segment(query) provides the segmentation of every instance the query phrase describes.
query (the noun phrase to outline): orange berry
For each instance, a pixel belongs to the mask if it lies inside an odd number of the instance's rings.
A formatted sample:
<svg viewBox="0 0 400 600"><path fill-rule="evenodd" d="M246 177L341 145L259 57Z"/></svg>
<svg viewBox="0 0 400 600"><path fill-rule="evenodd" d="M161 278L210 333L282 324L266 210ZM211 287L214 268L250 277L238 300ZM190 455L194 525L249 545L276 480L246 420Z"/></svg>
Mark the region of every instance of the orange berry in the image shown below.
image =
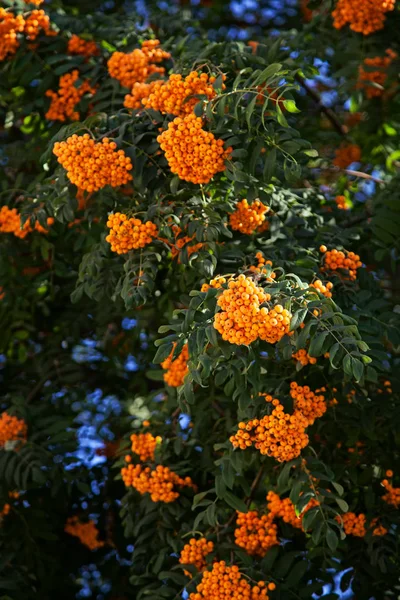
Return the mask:
<svg viewBox="0 0 400 600"><path fill-rule="evenodd" d="M86 545L90 550L94 550L103 547L105 544L105 542L98 540L99 533L93 520L91 520L86 523L83 523L79 521L78 517L75 516L68 519L64 529L65 532L71 535L78 537L82 544Z"/></svg>

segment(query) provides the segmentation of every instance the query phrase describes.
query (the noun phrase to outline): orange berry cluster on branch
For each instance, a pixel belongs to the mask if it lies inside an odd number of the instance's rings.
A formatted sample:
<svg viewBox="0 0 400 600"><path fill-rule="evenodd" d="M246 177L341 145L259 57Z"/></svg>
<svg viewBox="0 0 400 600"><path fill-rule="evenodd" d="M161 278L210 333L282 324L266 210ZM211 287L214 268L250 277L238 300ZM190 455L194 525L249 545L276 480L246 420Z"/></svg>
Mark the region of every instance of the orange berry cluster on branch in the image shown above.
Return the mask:
<svg viewBox="0 0 400 600"><path fill-rule="evenodd" d="M5 503L3 507L0 511L0 524L2 519L3 518L10 513L11 509L11 505L9 503ZM18 499L19 497L19 492L15 491L12 491L8 493L9 498L12 499Z"/></svg>
<svg viewBox="0 0 400 600"><path fill-rule="evenodd" d="M138 109L143 108L142 101L150 96L156 84L160 83L158 80L147 83L141 82L136 82L133 86L130 94L126 94L124 101L124 107L132 109Z"/></svg>
<svg viewBox="0 0 400 600"><path fill-rule="evenodd" d="M138 455L141 461L144 462L150 460L154 460L155 451L157 444L161 442L161 436L154 437L151 433L145 433L133 434L130 436L131 444L131 451Z"/></svg>
<svg viewBox="0 0 400 600"><path fill-rule="evenodd" d="M270 415L266 415L260 419L256 419L250 420L246 423L242 422L238 425L239 428L236 434L229 438L234 448L239 448L243 450L252 446L256 447L262 455L267 455L274 458L280 462L286 462L299 456L302 449L308 445L309 439L305 431L309 423L307 419L299 410L295 410L292 415L285 413L284 408L278 400L266 394L266 401L271 402L274 407Z"/></svg>
<svg viewBox="0 0 400 600"><path fill-rule="evenodd" d="M306 366L309 364L316 364L317 360L315 357L311 357L308 353L306 349L301 349L296 352L292 354L292 358L296 359L302 366Z"/></svg>
<svg viewBox="0 0 400 600"><path fill-rule="evenodd" d="M0 232L5 233L13 233L17 238L23 239L30 233L35 230L41 233L48 233L48 230L41 226L37 220L33 230L28 219L21 228L21 217L16 208L10 209L6 206L3 206L0 210ZM54 219L50 216L47 220L47 224L50 225L54 223Z"/></svg>
<svg viewBox="0 0 400 600"><path fill-rule="evenodd" d="M261 252L257 252L255 257L258 261L257 266L251 265L249 268L250 271L254 273L259 273L265 275L270 271L269 266L272 270L272 261L266 260ZM274 279L276 279L276 272L271 271L268 276L266 280L269 282L273 282ZM269 227L268 221L265 221L268 225ZM260 232L260 227L259 230Z"/></svg>
<svg viewBox="0 0 400 600"><path fill-rule="evenodd" d="M303 529L303 517L306 512L312 508L319 505L318 501L314 498L311 499L299 516L296 513L294 505L290 498L281 499L279 495L273 491L269 491L266 498L268 509L273 518L281 518L286 523L298 529Z"/></svg>
<svg viewBox="0 0 400 600"><path fill-rule="evenodd" d="M190 477L182 478L167 467L159 465L152 471L149 466L145 468L141 465L135 465L129 464L121 469L122 479L126 487L133 487L141 494L149 493L153 502L160 502L169 503L174 501L179 497L179 493L175 488L188 487L196 489Z"/></svg>
<svg viewBox="0 0 400 600"><path fill-rule="evenodd" d="M200 242L192 244L189 243L195 240L195 235L191 236L185 235L181 237L182 230L178 225L173 225L171 229L174 234L175 238L175 243L170 243L167 239L159 237L158 239L164 242L170 247L172 256L173 259L177 258L182 250L185 249L187 253L188 257L202 248L204 244ZM178 258L178 262L180 262L180 258Z"/></svg>
<svg viewBox="0 0 400 600"><path fill-rule="evenodd" d="M260 200L255 200L250 206L246 199L238 202L238 203L235 211L229 215L229 222L232 229L236 231L239 231L244 234L251 234L257 232L259 229L265 222L269 225L265 215L270 210L269 207L264 205Z"/></svg>
<svg viewBox="0 0 400 600"><path fill-rule="evenodd" d="M202 284L201 291L203 292L207 292L210 288L217 289L222 289L222 287L227 281L226 277L221 276L219 276L215 278L211 280L210 280L209 284L206 283Z"/></svg>
<svg viewBox="0 0 400 600"><path fill-rule="evenodd" d="M343 144L336 150L335 155L333 162L334 165L339 168L344 169L352 163L361 161L361 149L358 145L352 144Z"/></svg>
<svg viewBox="0 0 400 600"><path fill-rule="evenodd" d="M66 169L69 180L79 188L90 192L97 191L107 185L114 187L122 186L133 179L130 173L132 166L131 159L125 155L123 150L116 151L117 146L115 142L110 142L109 138L103 138L101 142L97 143L87 133L82 136L74 135L62 142L56 142L52 151L57 157L59 163Z"/></svg>
<svg viewBox="0 0 400 600"><path fill-rule="evenodd" d="M200 100L190 96L199 95L206 96L210 100L216 96L216 92L213 85L217 78L204 73L199 75L197 71L193 71L184 79L181 74L172 74L167 81L160 81L156 82L149 96L143 100L142 104L146 107L159 111L164 114L171 114L177 116L184 116L192 113L195 106Z"/></svg>
<svg viewBox="0 0 400 600"><path fill-rule="evenodd" d="M223 310L215 314L214 323L215 329L221 334L223 339L233 344L243 344L248 345L258 339L271 343L275 343L288 333L291 318L291 314L279 304L270 310L265 307L260 307L264 302L268 302L271 298L270 294L265 293L261 287L257 287L251 279L241 274L237 279L228 281L228 288L223 291L217 301L217 305Z"/></svg>
<svg viewBox="0 0 400 600"><path fill-rule="evenodd" d="M181 352L177 358L173 361L173 356L175 348L175 344L169 356L161 363L161 367L166 371L163 376L165 382L172 387L178 387L182 385L185 377L188 372L188 366L187 364L189 359L188 346L186 343L183 347Z"/></svg>
<svg viewBox="0 0 400 600"><path fill-rule="evenodd" d="M208 541L203 537L199 539L191 538L188 544L185 545L180 554L179 564L194 565L199 572L204 571L207 565L205 558L214 550L214 545L212 541ZM186 570L184 572L189 578L192 575Z"/></svg>
<svg viewBox="0 0 400 600"><path fill-rule="evenodd" d="M202 119L193 114L189 114L183 118L177 117L168 125L168 129L159 135L157 139L165 155L172 173L177 174L180 179L197 184L202 183L208 183L216 173L225 171L225 161L230 155L233 148L223 149L224 140L216 140L213 134L202 129Z"/></svg>
<svg viewBox="0 0 400 600"><path fill-rule="evenodd" d="M22 15L15 15L10 11L0 7L0 61L5 59L9 55L15 54L20 44L18 38L18 33L22 33L24 31L25 21Z"/></svg>
<svg viewBox="0 0 400 600"><path fill-rule="evenodd" d="M373 528L372 533L373 536L383 536L387 534L389 530L382 525L378 523L378 518L373 518L370 524L370 528Z"/></svg>
<svg viewBox="0 0 400 600"><path fill-rule="evenodd" d="M295 382L291 382L290 387L290 394L294 402L294 409L300 411L307 420L309 425L312 425L316 419L321 417L325 414L327 407L324 395L318 392L325 391L325 388L312 392L308 386L300 386Z"/></svg>
<svg viewBox="0 0 400 600"><path fill-rule="evenodd" d="M343 527L345 534L363 538L367 533L368 529L372 529L372 536L382 536L387 534L388 530L381 525L378 525L378 519L376 518L372 519L371 523L367 527L367 522L366 515L362 513L358 514L352 512L348 512L341 516L337 516L336 519L339 523L343 522Z"/></svg>
<svg viewBox="0 0 400 600"><path fill-rule="evenodd" d="M116 79L125 87L132 88L135 83L144 83L149 77L155 73L162 74L166 73L164 68L156 65L169 58L170 54L164 51L159 47L160 43L159 40L150 40L142 43L141 49L135 49L130 53L114 52L109 60L107 64L109 73L112 78Z"/></svg>
<svg viewBox="0 0 400 600"><path fill-rule="evenodd" d="M76 121L80 119L80 114L75 108L85 94L95 94L96 89L91 87L88 81L84 81L79 87L75 87L74 83L79 79L79 71L75 70L70 73L61 76L59 82L59 90L55 92L51 90L46 90L46 96L51 98L51 104L45 116L48 120L56 120L64 122L68 119L72 121Z"/></svg>
<svg viewBox="0 0 400 600"><path fill-rule="evenodd" d="M237 526L234 532L235 538L235 543L246 551L250 555L263 557L271 547L278 544L277 531L277 527L274 523L274 515L270 514L260 516L257 511L250 511L247 513L238 512L237 522Z"/></svg>
<svg viewBox="0 0 400 600"><path fill-rule="evenodd" d="M396 488L391 485L387 479L384 479L380 484L385 488L386 492L381 498L388 504L396 508L400 508L400 488Z"/></svg>
<svg viewBox="0 0 400 600"><path fill-rule="evenodd" d="M200 582L196 588L196 592L189 594L189 600L268 600L267 587L264 581L259 581L253 588L244 577L240 574L239 567L235 565L227 567L225 561L214 562L214 564L211 571L205 571ZM269 584L269 589L275 589L275 584Z"/></svg>
<svg viewBox="0 0 400 600"><path fill-rule="evenodd" d="M10 443L17 448L18 443L24 443L27 438L27 426L24 420L18 418L10 415L6 412L3 412L0 417L0 448L3 448Z"/></svg>
<svg viewBox="0 0 400 600"><path fill-rule="evenodd" d="M28 16L25 21L24 31L27 36L27 39L31 41L35 40L38 37L42 29L45 36L53 36L57 35L56 32L51 30L51 25L50 20L48 16L43 10L33 10Z"/></svg>
<svg viewBox="0 0 400 600"><path fill-rule="evenodd" d="M343 210L349 210L350 208L349 203L348 205L347 198L343 195L339 195L335 197L335 202L337 206L338 209Z"/></svg>
<svg viewBox="0 0 400 600"><path fill-rule="evenodd" d="M133 249L140 249L151 243L154 238L158 236L158 230L156 225L150 221L143 223L140 219L134 218L128 218L127 215L118 212L114 214L112 212L108 217L107 225L110 229L110 233L105 240L111 244L111 250L119 254L124 254Z"/></svg>
<svg viewBox="0 0 400 600"><path fill-rule="evenodd" d="M88 41L75 34L69 39L67 50L68 54L73 55L79 55L87 57L95 56L99 55L99 49L95 41Z"/></svg>
<svg viewBox="0 0 400 600"><path fill-rule="evenodd" d="M333 20L333 25L336 29L340 29L348 23L351 30L364 35L368 35L383 28L386 17L386 13L395 9L395 0L338 0L335 10L332 13Z"/></svg>
<svg viewBox="0 0 400 600"><path fill-rule="evenodd" d="M323 272L328 271L334 271L341 270L347 272L348 278L352 281L356 280L357 276L357 269L362 266L359 255L355 254L354 252L340 251L336 249L331 250L327 250L325 246L320 246L320 252L324 253L323 260L323 265L320 270Z"/></svg>
<svg viewBox="0 0 400 600"><path fill-rule="evenodd" d="M365 93L368 99L381 96L385 93L383 88L387 79L387 70L395 58L397 58L397 53L388 48L386 51L387 56L385 57L365 58L363 65L359 67L359 72L357 88L365 90ZM375 70L367 69L369 70L364 69L364 66L371 68L375 68ZM376 84L381 87L367 84L370 82Z"/></svg>
<svg viewBox="0 0 400 600"><path fill-rule="evenodd" d="M68 519L64 528L65 532L73 536L78 537L82 544L86 546L91 550L95 550L104 546L104 542L98 539L99 533L95 524L92 520L85 523L80 522L79 518L75 516Z"/></svg>

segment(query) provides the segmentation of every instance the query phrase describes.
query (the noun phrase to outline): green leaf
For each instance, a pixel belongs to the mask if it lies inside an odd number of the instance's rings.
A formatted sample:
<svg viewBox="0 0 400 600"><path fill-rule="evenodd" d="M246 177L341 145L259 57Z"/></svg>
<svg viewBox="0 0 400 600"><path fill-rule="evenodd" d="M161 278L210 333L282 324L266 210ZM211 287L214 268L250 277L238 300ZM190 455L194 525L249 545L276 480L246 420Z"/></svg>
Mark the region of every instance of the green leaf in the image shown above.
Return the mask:
<svg viewBox="0 0 400 600"><path fill-rule="evenodd" d="M335 532L329 527L328 526L326 533L326 541L331 551L334 552L336 549L338 545L339 541L339 539Z"/></svg>
<svg viewBox="0 0 400 600"><path fill-rule="evenodd" d="M335 497L335 500L342 511L344 513L348 512L349 508L349 507L346 501L345 501L341 498Z"/></svg>
<svg viewBox="0 0 400 600"><path fill-rule="evenodd" d="M251 129L251 117L253 113L257 100L257 96L256 93L248 105L245 112L245 116L247 124L249 129Z"/></svg>
<svg viewBox="0 0 400 600"><path fill-rule="evenodd" d="M239 498L227 490L224 495L224 500L234 509L238 511L243 513L247 513L248 512L248 508L246 504Z"/></svg>
<svg viewBox="0 0 400 600"><path fill-rule="evenodd" d="M284 107L288 112L293 113L297 113L301 112L297 107L295 101L293 100L284 100L283 103Z"/></svg>
<svg viewBox="0 0 400 600"><path fill-rule="evenodd" d="M330 334L329 330L324 332L318 333L312 337L309 348L308 352L310 356L315 357L320 357L323 353L323 347L326 339Z"/></svg>
<svg viewBox="0 0 400 600"><path fill-rule="evenodd" d="M275 171L277 154L275 147L270 150L267 150L263 171L263 178L265 183L269 182L274 174Z"/></svg>
<svg viewBox="0 0 400 600"><path fill-rule="evenodd" d="M304 320L307 314L307 308L303 308L305 309L300 309L296 311L293 315L290 323L290 327L289 331L292 331L298 328Z"/></svg>
<svg viewBox="0 0 400 600"><path fill-rule="evenodd" d="M173 342L169 342L160 346L159 347L153 360L153 364L158 364L162 362L170 355L173 348Z"/></svg>

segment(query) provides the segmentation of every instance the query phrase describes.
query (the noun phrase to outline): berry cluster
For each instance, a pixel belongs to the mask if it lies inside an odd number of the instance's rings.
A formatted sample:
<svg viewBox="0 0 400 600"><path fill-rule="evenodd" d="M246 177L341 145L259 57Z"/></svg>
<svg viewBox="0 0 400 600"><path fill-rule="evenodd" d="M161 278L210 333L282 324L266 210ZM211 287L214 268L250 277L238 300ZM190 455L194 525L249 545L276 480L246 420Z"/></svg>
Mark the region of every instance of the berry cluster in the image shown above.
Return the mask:
<svg viewBox="0 0 400 600"><path fill-rule="evenodd" d="M4 519L4 516L8 515L11 509L11 505L9 503L5 503L3 507L0 511L0 525L3 517ZM20 494L16 491L12 491L8 493L9 498L12 499L18 499Z"/></svg>
<svg viewBox="0 0 400 600"><path fill-rule="evenodd" d="M300 8L304 22L309 23L312 19L314 14L312 10L308 7L309 0L301 0L300 3Z"/></svg>
<svg viewBox="0 0 400 600"><path fill-rule="evenodd" d="M274 407L270 415L266 415L260 419L255 419L251 420L246 423L242 422L238 423L238 432L229 438L234 448L239 448L243 450L254 445L259 450L261 454L273 457L280 462L286 462L299 456L302 449L308 445L309 439L305 431L309 423L307 419L299 410L295 410L292 415L285 413L284 408L277 399L273 399L272 396L266 395L266 401L271 402Z"/></svg>
<svg viewBox="0 0 400 600"><path fill-rule="evenodd" d="M364 61L364 65L370 69L366 70L363 66L359 66L359 74L357 86L360 89L364 89L366 95L369 99L382 96L384 92L384 88L387 78L387 70L395 58L397 58L397 54L389 48L386 51L387 56L383 57L367 58ZM378 85L369 85L371 82ZM371 68L375 68L375 70L370 70Z"/></svg>
<svg viewBox="0 0 400 600"><path fill-rule="evenodd" d="M59 90L55 92L51 90L46 90L46 96L51 98L51 104L45 116L48 120L57 120L63 122L67 120L76 121L80 119L80 114L75 108L85 94L94 94L97 90L91 87L88 81L84 81L78 88L74 84L79 78L79 71L75 70L68 74L62 75L59 80Z"/></svg>
<svg viewBox="0 0 400 600"><path fill-rule="evenodd" d="M276 277L276 272L271 271L272 267L272 261L266 260L261 252L257 252L255 257L257 260L257 266L252 265L248 268L251 272L260 274L267 275L266 280L271 283ZM265 222L269 226L268 220ZM260 233L260 230L263 226L258 230Z"/></svg>
<svg viewBox="0 0 400 600"><path fill-rule="evenodd" d="M166 371L163 376L165 382L172 387L178 387L182 385L185 377L188 372L188 366L187 364L189 359L188 346L186 343L183 347L181 352L177 358L173 361L173 356L175 348L175 344L170 354L161 364L161 367Z"/></svg>
<svg viewBox="0 0 400 600"><path fill-rule="evenodd" d="M237 527L234 532L235 538L235 543L246 551L250 555L263 557L271 547L278 544L277 531L277 526L273 523L274 515L270 514L260 516L257 511L250 511L247 513L238 512L237 523Z"/></svg>
<svg viewBox="0 0 400 600"><path fill-rule="evenodd" d="M378 387L377 391L380 395L381 394L385 392L391 394L392 392L392 385L390 381L391 380L385 380L383 383L383 389Z"/></svg>
<svg viewBox="0 0 400 600"><path fill-rule="evenodd" d="M212 541L207 541L204 537L197 540L195 538L191 538L181 551L179 560L180 564L190 565L194 565L199 572L204 571L207 565L205 559L214 549L214 545ZM186 570L184 572L189 578L192 575Z"/></svg>
<svg viewBox="0 0 400 600"><path fill-rule="evenodd" d="M384 525L378 524L378 518L373 518L370 524L370 528L373 528L372 533L373 536L383 536L387 534L388 533L388 529L383 526Z"/></svg>
<svg viewBox="0 0 400 600"><path fill-rule="evenodd" d="M9 55L15 54L19 46L18 33L22 33L24 31L25 21L22 15L15 15L10 11L9 11L4 8L0 8L0 61L5 59Z"/></svg>
<svg viewBox="0 0 400 600"><path fill-rule="evenodd" d="M159 47L160 43L159 40L150 40L142 43L141 49L136 49L132 52L127 54L120 52L114 52L109 60L107 64L109 73L111 77L118 80L123 86L131 89L135 83L144 83L152 75L156 73L161 75L165 73L165 68L156 65L169 58L170 54L164 51Z"/></svg>
<svg viewBox="0 0 400 600"><path fill-rule="evenodd" d="M340 251L336 249L331 250L327 250L326 246L320 246L320 252L324 253L323 260L323 265L320 270L324 272L328 270L333 271L341 270L346 272L346 276L348 273L348 278L352 281L356 280L357 276L357 269L362 266L359 255L355 254L354 252Z"/></svg>
<svg viewBox="0 0 400 600"><path fill-rule="evenodd" d="M337 167L343 169L347 168L351 163L358 162L361 160L361 149L358 145L352 144L343 144L335 151L335 157L332 163Z"/></svg>
<svg viewBox="0 0 400 600"><path fill-rule="evenodd" d="M21 217L16 208L10 209L6 206L3 206L0 210L0 232L5 233L13 233L17 238L24 239L28 234L35 230L41 233L48 233L48 230L41 226L38 221L36 221L34 230L32 228L28 219L21 228ZM50 216L47 220L47 224L50 225L54 223L54 219Z"/></svg>
<svg viewBox="0 0 400 600"><path fill-rule="evenodd" d="M335 10L332 13L333 20L333 25L336 29L340 29L348 23L351 30L360 33L364 35L368 35L376 31L383 29L387 12L394 10L395 4L395 0L338 0Z"/></svg>
<svg viewBox="0 0 400 600"><path fill-rule="evenodd" d="M27 426L24 420L18 418L7 414L6 412L3 412L0 417L0 448L4 448L10 441L15 448L19 443L23 443L27 437Z"/></svg>
<svg viewBox="0 0 400 600"><path fill-rule="evenodd" d="M251 234L257 232L262 225L266 223L268 227L269 224L265 216L270 209L259 200L255 200L250 206L245 198L238 203L235 211L229 215L229 222L232 229L236 231L239 231L244 234Z"/></svg>
<svg viewBox="0 0 400 600"><path fill-rule="evenodd" d="M129 464L121 469L122 480L127 487L133 487L141 494L149 493L152 501L168 503L172 502L179 497L179 493L175 488L186 487L190 487L196 489L190 477L182 478L168 468L159 464L153 471L150 467L143 468L141 464L135 465Z"/></svg>
<svg viewBox="0 0 400 600"><path fill-rule="evenodd" d="M293 358L297 361L303 366L307 366L309 364L316 364L317 360L315 357L311 357L308 353L306 349L301 349L296 352L292 354L292 358Z"/></svg>
<svg viewBox="0 0 400 600"><path fill-rule="evenodd" d="M106 241L110 243L112 251L118 254L125 254L134 249L140 249L151 243L154 238L158 236L158 230L156 225L150 221L143 223L140 219L134 218L128 218L127 215L118 212L114 214L112 212L108 217L107 225L110 229L110 234L106 237Z"/></svg>
<svg viewBox="0 0 400 600"><path fill-rule="evenodd" d="M265 85L260 85L262 86L257 86L257 104L263 105L268 98L268 104L272 104L276 109L277 105L283 112L285 109L284 103L285 99L282 96L280 97L279 91L275 90L275 89ZM270 114L268 110L265 114L268 115Z"/></svg>
<svg viewBox="0 0 400 600"><path fill-rule="evenodd" d="M291 314L279 304L271 309L264 307L260 308L261 304L270 300L271 296L266 293L249 278L242 274L235 280L230 280L227 287L218 298L217 303L222 310L215 315L214 326L221 335L223 339L233 344L243 344L248 345L258 339L264 340L272 344L280 340L285 334L289 333Z"/></svg>
<svg viewBox="0 0 400 600"><path fill-rule="evenodd" d="M329 281L324 285L320 279L316 279L313 283L310 283L310 287L316 288L315 289L326 298L332 298L332 294L331 290L333 289L333 285L334 284Z"/></svg>
<svg viewBox="0 0 400 600"><path fill-rule="evenodd" d="M363 537L367 534L366 523L366 518L365 514L361 513L358 515L352 512L346 512L342 517L343 523L343 527L346 535L352 535L356 537ZM339 519L340 522L340 516Z"/></svg>
<svg viewBox="0 0 400 600"><path fill-rule="evenodd" d="M223 149L223 140L216 140L213 134L202 129L202 119L193 114L189 114L183 118L177 117L168 125L168 129L159 135L157 139L173 173L178 175L180 179L197 184L202 183L208 183L216 173L225 171L225 161L231 154L233 148Z"/></svg>
<svg viewBox="0 0 400 600"><path fill-rule="evenodd" d="M47 36L53 36L57 35L56 32L51 30L51 25L50 20L48 16L43 10L32 10L25 20L24 31L26 35L28 40L32 41L36 39L42 31Z"/></svg>
<svg viewBox="0 0 400 600"><path fill-rule="evenodd" d="M267 587L264 581L260 581L253 587L241 576L238 565L226 566L225 560L214 563L211 571L205 571L201 581L196 588L196 592L189 594L189 600L268 600ZM272 583L267 585L270 590L275 589L275 584Z"/></svg>
<svg viewBox="0 0 400 600"><path fill-rule="evenodd" d="M324 395L320 392L326 391L325 388L312 392L308 386L300 386L295 382L291 382L290 387L290 394L294 402L294 410L300 411L307 420L309 425L312 425L316 419L322 417L326 411L327 407Z"/></svg>
<svg viewBox="0 0 400 600"><path fill-rule="evenodd" d="M223 291L219 297L216 304L223 310L215 315L214 324L215 329L221 334L223 339L233 344L244 344L248 345L256 340L259 336L259 329L262 327L264 314L261 311L260 305L270 299L270 295L265 293L261 287L257 287L251 279L242 274L235 280L231 279L228 283L228 288Z"/></svg>
<svg viewBox="0 0 400 600"><path fill-rule="evenodd" d="M386 492L381 498L388 504L396 508L400 508L400 488L396 488L392 486L390 482L385 478L380 484L385 488Z"/></svg>
<svg viewBox="0 0 400 600"><path fill-rule="evenodd" d="M191 236L185 235L182 236L182 230L178 225L173 225L171 229L174 234L175 238L175 243L170 243L168 239L163 238L159 237L158 239L164 242L170 247L171 251L172 259L178 258L178 262L180 262L179 253L184 249L186 250L188 257L202 248L204 244L200 242L192 244L189 244L195 240L195 235Z"/></svg>
<svg viewBox="0 0 400 600"><path fill-rule="evenodd" d="M343 210L348 210L350 209L350 205L349 205L345 196L343 195L339 195L335 197L335 202L338 209Z"/></svg>
<svg viewBox="0 0 400 600"><path fill-rule="evenodd" d="M131 159L125 155L123 150L116 151L117 146L115 142L110 142L109 138L103 138L101 142L97 143L87 133L82 136L73 135L63 142L56 142L52 151L57 157L59 163L66 169L69 180L79 188L90 192L97 191L107 185L114 187L122 186L133 179L129 172L132 168Z"/></svg>
<svg viewBox="0 0 400 600"><path fill-rule="evenodd" d="M206 283L202 284L201 291L203 292L207 292L210 288L217 289L222 289L223 285L227 282L226 278L222 276L219 276L215 278L211 280L210 280L209 284Z"/></svg>
<svg viewBox="0 0 400 600"><path fill-rule="evenodd" d="M306 512L320 503L314 498L312 498L305 507L300 515L297 515L293 502L289 498L281 499L279 495L273 491L269 491L266 498L269 514L273 516L273 518L281 518L286 523L298 529L303 529L303 517Z"/></svg>
<svg viewBox="0 0 400 600"><path fill-rule="evenodd" d="M132 434L130 437L131 443L131 451L138 455L141 461L144 462L150 460L154 460L155 451L157 444L161 442L161 436L154 437L151 433L147 432L147 433Z"/></svg>
<svg viewBox="0 0 400 600"><path fill-rule="evenodd" d="M87 58L99 55L99 49L97 45L94 41L88 41L75 34L71 36L68 42L67 52L71 55L79 55L84 56Z"/></svg>
<svg viewBox="0 0 400 600"><path fill-rule="evenodd" d="M213 86L216 79L204 73L199 75L197 71L192 71L185 79L179 74L172 74L166 82L162 81L158 81L154 86L150 95L141 102L145 107L159 111L164 114L170 114L183 117L193 112L194 107L200 100L193 95L200 95L205 96L210 100L216 96L216 92Z"/></svg>
<svg viewBox="0 0 400 600"><path fill-rule="evenodd" d="M148 83L142 82L135 82L132 88L131 93L126 95L124 101L124 107L131 109L138 109L143 108L143 100L149 97L155 87L161 81L156 80Z"/></svg>
<svg viewBox="0 0 400 600"><path fill-rule="evenodd" d="M95 524L92 520L85 523L80 522L79 518L75 516L68 519L65 525L64 530L66 533L79 538L80 542L86 546L91 550L95 550L104 546L104 542L99 540L98 537L99 533Z"/></svg>

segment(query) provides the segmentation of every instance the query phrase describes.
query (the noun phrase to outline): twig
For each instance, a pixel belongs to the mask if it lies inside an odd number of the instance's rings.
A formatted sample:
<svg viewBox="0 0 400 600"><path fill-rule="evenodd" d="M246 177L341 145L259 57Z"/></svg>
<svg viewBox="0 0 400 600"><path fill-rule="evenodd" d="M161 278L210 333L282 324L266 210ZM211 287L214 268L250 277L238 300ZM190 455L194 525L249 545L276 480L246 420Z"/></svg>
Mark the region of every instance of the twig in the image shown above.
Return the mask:
<svg viewBox="0 0 400 600"><path fill-rule="evenodd" d="M250 493L248 497L245 502L246 502L247 507L249 507L254 496L257 490L259 484L262 478L264 470L264 465L262 465L259 470L251 486Z"/></svg>
<svg viewBox="0 0 400 600"><path fill-rule="evenodd" d="M375 177L369 174L362 172L353 170L345 169L344 168L344 172L349 175L352 176L361 178L374 181L375 182L381 184L385 184L385 182L381 179Z"/></svg>
<svg viewBox="0 0 400 600"><path fill-rule="evenodd" d="M317 105L318 109L326 115L336 130L339 134L345 137L347 136L347 130L342 124L333 110L323 104L320 97L316 91L309 86L301 76L297 74L295 78L300 84L306 92L308 96L312 98Z"/></svg>
<svg viewBox="0 0 400 600"><path fill-rule="evenodd" d="M220 416L224 417L225 415L225 413L221 406L215 400L212 402L212 406Z"/></svg>

